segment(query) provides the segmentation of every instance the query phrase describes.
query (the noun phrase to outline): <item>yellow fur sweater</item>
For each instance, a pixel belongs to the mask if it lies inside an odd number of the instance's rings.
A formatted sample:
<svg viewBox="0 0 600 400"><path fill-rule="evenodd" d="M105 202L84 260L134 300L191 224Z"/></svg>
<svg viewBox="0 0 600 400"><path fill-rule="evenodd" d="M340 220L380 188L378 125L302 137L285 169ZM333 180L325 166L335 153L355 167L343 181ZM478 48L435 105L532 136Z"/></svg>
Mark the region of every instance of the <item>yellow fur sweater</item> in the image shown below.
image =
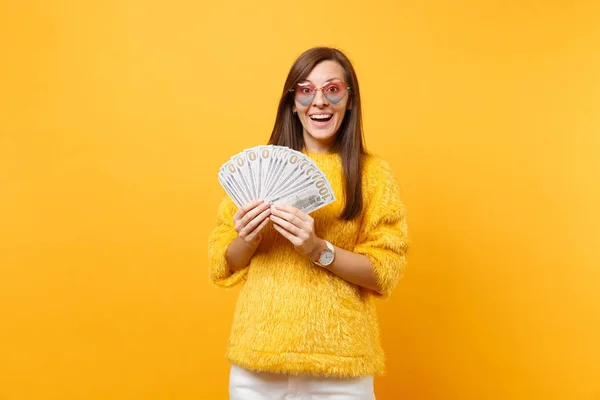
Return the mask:
<svg viewBox="0 0 600 400"><path fill-rule="evenodd" d="M226 357L229 362L248 369L293 374L308 374L343 377L359 377L382 373L384 369L384 354L380 343L378 323L374 301L378 294L350 283L324 269L314 265L295 250L292 244L269 225L263 231L263 239L248 267L234 273L228 268L225 256L228 245L237 236L232 219L237 207L228 197L219 206L216 226L209 238L210 275L213 282L221 287L229 287L242 282L236 308ZM397 183L390 167L384 160L374 156L365 156L363 171L363 211L360 217L352 221L339 220L343 207L343 180L341 158L336 154L312 154L308 154L328 177L337 198L335 202L312 213L316 235L339 247L370 257L386 298L403 273L408 239L404 207L399 197Z"/></svg>

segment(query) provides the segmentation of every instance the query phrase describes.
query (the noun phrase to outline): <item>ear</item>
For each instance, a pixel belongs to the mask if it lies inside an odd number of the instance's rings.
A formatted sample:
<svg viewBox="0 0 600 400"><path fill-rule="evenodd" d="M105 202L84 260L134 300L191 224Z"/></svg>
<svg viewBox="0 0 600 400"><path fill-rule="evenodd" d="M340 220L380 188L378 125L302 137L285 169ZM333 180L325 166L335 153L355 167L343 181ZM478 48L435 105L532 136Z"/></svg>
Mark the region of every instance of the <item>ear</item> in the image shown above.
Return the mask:
<svg viewBox="0 0 600 400"><path fill-rule="evenodd" d="M293 114L296 114L297 112L297 110L295 106L293 106L292 109Z"/></svg>
<svg viewBox="0 0 600 400"><path fill-rule="evenodd" d="M347 110L351 110L352 108L352 99L349 99L347 106Z"/></svg>

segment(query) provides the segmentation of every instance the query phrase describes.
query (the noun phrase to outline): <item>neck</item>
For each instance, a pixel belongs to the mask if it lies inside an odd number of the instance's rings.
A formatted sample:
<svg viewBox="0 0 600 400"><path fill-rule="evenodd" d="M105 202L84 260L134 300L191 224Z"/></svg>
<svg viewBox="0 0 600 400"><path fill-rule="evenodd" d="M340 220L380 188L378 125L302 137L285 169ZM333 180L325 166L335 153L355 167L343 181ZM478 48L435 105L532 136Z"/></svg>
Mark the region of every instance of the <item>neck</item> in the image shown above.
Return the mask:
<svg viewBox="0 0 600 400"><path fill-rule="evenodd" d="M335 137L333 137L329 140L323 141L316 140L305 132L304 131L303 137L304 135L304 145L307 152L315 154L327 154L331 152L333 148Z"/></svg>

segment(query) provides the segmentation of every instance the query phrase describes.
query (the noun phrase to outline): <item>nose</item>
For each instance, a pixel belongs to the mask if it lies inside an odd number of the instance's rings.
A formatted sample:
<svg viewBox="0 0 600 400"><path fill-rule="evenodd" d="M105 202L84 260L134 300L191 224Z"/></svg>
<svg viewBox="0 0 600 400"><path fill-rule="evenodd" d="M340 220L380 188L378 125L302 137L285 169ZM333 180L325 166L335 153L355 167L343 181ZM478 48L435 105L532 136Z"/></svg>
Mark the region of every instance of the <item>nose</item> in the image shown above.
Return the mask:
<svg viewBox="0 0 600 400"><path fill-rule="evenodd" d="M313 105L317 106L317 107L321 108L327 105L327 101L324 95L322 90L317 90L315 94L315 96L313 100Z"/></svg>

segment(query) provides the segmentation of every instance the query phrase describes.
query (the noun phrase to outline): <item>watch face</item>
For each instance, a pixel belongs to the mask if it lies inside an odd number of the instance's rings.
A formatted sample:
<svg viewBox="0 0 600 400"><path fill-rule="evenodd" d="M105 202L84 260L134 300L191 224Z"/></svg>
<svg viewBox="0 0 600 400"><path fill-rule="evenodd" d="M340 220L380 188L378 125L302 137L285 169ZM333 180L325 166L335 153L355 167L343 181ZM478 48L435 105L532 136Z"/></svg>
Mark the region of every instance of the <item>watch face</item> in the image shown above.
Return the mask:
<svg viewBox="0 0 600 400"><path fill-rule="evenodd" d="M334 257L334 253L330 251L324 251L321 255L319 261L321 264L326 265L330 264L333 261Z"/></svg>

